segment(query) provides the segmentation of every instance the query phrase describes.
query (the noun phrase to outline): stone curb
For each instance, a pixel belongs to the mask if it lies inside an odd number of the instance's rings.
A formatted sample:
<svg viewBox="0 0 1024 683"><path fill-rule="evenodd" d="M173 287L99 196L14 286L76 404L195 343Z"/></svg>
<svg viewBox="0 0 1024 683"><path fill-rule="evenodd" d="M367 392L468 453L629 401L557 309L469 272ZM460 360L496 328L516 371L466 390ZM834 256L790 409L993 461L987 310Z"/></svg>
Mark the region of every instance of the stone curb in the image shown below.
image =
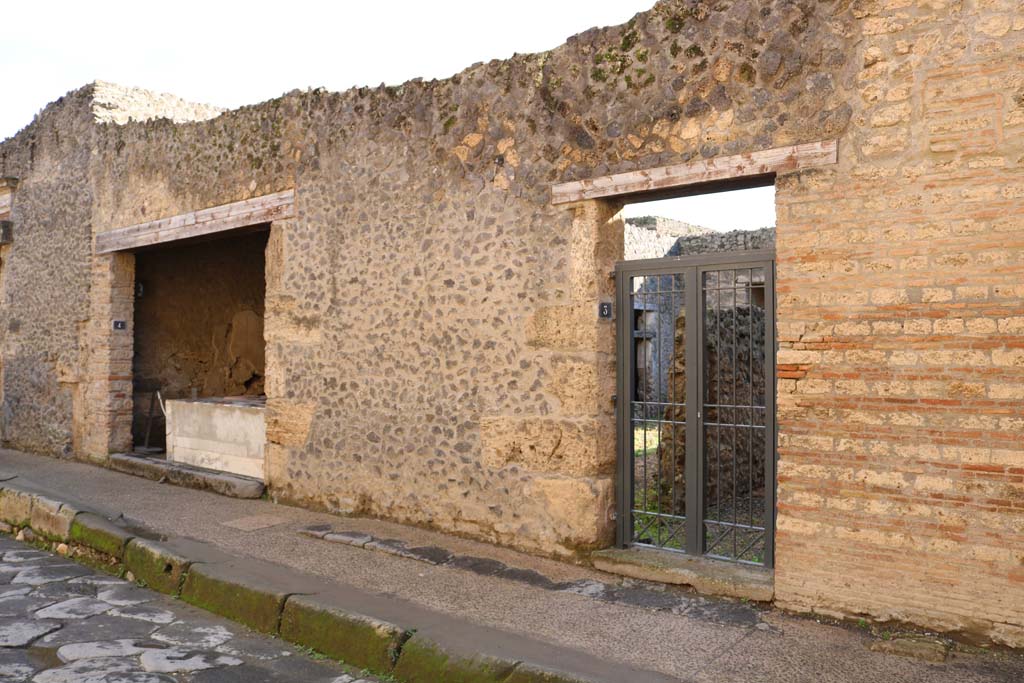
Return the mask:
<svg viewBox="0 0 1024 683"><path fill-rule="evenodd" d="M264 483L255 479L193 468L170 462L124 454L112 454L107 461L107 467L116 471L156 481L163 481L183 487L210 491L230 497L246 499L260 498L266 489Z"/></svg>
<svg viewBox="0 0 1024 683"><path fill-rule="evenodd" d="M151 588L302 647L306 647L346 663L408 683L594 683L594 679L576 677L515 660L483 654L468 655L453 651L410 629L338 607L316 594L300 594L271 579L258 578L233 561L207 562L200 558L194 559L154 541L139 538L100 515L64 504L4 481L0 485L0 521L14 528L29 528L41 538L72 545L112 559L121 572L128 572Z"/></svg>
<svg viewBox="0 0 1024 683"><path fill-rule="evenodd" d="M191 560L171 551L155 542L144 539L134 538L126 546L123 561L126 569L132 573L137 580L158 591L175 597L179 596L187 573L192 564Z"/></svg>

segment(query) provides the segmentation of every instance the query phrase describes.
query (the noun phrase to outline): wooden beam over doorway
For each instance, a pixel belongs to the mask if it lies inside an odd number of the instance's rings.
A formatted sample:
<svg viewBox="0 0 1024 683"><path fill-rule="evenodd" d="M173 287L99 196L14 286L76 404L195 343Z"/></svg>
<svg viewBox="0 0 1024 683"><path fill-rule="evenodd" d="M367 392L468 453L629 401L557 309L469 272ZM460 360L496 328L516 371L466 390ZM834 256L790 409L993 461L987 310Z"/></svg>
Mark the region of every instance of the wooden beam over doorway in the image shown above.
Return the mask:
<svg viewBox="0 0 1024 683"><path fill-rule="evenodd" d="M837 163L837 140L831 140L783 147L736 155L706 159L668 166L626 172L557 184L552 187L552 204L561 204L605 197L628 195L682 187L695 184L796 171L801 169Z"/></svg>
<svg viewBox="0 0 1024 683"><path fill-rule="evenodd" d="M294 190L292 189L158 220L99 233L96 237L96 254L102 254L123 251L128 251L159 244L209 235L221 232L293 217L294 213Z"/></svg>

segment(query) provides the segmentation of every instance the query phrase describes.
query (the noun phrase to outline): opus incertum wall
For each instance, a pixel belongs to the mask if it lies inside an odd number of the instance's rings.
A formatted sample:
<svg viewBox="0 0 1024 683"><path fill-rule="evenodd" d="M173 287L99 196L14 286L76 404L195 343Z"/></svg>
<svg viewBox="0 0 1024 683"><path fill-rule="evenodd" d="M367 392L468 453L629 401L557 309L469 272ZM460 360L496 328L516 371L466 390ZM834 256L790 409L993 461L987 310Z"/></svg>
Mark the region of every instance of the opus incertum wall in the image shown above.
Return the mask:
<svg viewBox="0 0 1024 683"><path fill-rule="evenodd" d="M553 185L837 139L837 164L777 172L779 476L775 595L788 608L914 621L937 628L980 632L1000 642L1024 645L1024 416L1024 247L1022 162L1024 21L1013 1L716 2L665 1L620 27L587 31L550 52L472 67L450 79L336 93L298 92L229 113L101 84L85 86L46 108L28 128L0 145L0 176L19 179L10 214L13 238L2 254L0 435L10 447L100 460L125 445L131 406L130 348L111 340L110 320L131 304L132 252L97 253L104 232L294 189L294 217L274 222L267 253L267 473L277 500L413 522L546 554L568 556L612 543L614 343L611 324L597 319L597 302L612 296L609 274L623 250L618 194L553 205Z"/></svg>

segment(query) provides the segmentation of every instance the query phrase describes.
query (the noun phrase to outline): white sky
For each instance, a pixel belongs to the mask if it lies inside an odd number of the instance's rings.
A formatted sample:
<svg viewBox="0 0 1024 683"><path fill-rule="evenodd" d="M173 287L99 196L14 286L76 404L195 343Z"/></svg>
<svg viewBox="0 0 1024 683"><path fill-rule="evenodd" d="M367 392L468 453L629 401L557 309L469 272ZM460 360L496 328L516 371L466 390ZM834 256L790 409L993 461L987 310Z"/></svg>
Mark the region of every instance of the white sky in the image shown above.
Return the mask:
<svg viewBox="0 0 1024 683"><path fill-rule="evenodd" d="M194 101L232 108L269 99L296 88L325 87L336 92L359 85L397 84L412 78L445 78L477 62L556 47L568 37L594 26L617 25L654 5L654 0L519 0L506 5L465 0L393 0L389 2L281 0L147 2L143 0L30 0L4 3L0 15L0 72L4 81L0 112L0 141L29 124L35 114L49 102L96 79L173 94ZM739 202L726 200L727 194L639 205L631 215L654 213L719 229L762 226L766 214L774 225L773 202L762 189Z"/></svg>
<svg viewBox="0 0 1024 683"><path fill-rule="evenodd" d="M749 189L738 190L627 205L624 210L626 217L654 215L670 218L720 231L749 230L765 227L774 227L776 222L774 185Z"/></svg>
<svg viewBox="0 0 1024 683"><path fill-rule="evenodd" d="M177 0L173 2L107 0L9 0L0 2L0 70L4 91L0 104L0 141L24 127L43 106L70 91L97 79L174 94L189 100L232 108L267 100L295 88L322 87L337 91L363 85L396 84L416 77L445 78L477 62L555 48L570 36L594 26L616 25L653 6L655 0L518 0L504 4L464 0L317 1L303 0Z"/></svg>

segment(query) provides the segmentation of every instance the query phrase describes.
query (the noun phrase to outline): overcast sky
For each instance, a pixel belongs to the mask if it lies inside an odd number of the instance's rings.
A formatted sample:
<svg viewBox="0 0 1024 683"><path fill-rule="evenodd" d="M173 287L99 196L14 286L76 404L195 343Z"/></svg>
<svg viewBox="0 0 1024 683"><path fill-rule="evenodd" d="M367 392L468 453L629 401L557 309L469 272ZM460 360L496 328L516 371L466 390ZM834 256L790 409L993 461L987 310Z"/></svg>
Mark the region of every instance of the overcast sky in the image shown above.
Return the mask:
<svg viewBox="0 0 1024 683"><path fill-rule="evenodd" d="M568 37L594 26L617 25L654 5L654 0L519 0L503 4L463 0L356 2L250 0L243 2L180 0L176 2L31 0L4 2L0 15L0 72L4 81L0 112L0 141L26 126L40 109L67 92L97 79L174 94L192 101L232 108L266 100L296 88L323 87L336 91L359 85L397 84L412 78L445 78L476 62L557 47ZM742 221L723 216L746 204L714 199L722 207L704 212L724 226Z"/></svg>

